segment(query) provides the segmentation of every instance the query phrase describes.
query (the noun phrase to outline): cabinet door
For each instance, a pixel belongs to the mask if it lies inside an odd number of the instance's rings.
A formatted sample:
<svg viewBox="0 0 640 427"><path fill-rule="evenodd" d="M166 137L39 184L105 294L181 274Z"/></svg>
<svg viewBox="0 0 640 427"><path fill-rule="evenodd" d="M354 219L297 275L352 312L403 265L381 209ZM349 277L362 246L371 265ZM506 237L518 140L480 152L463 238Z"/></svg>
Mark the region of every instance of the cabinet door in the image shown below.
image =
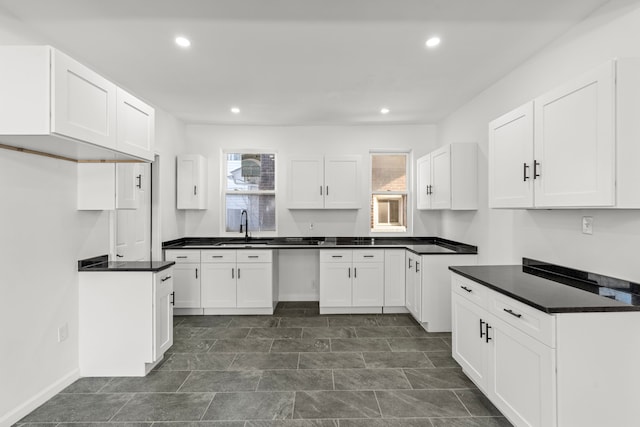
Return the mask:
<svg viewBox="0 0 640 427"><path fill-rule="evenodd" d="M288 204L288 209L322 209L324 206L324 167L323 156L318 157L300 158L291 159L289 163L288 180L289 189Z"/></svg>
<svg viewBox="0 0 640 427"><path fill-rule="evenodd" d="M142 186L142 174L138 163L118 163L116 166L116 209L137 209L139 205L138 193Z"/></svg>
<svg viewBox="0 0 640 427"><path fill-rule="evenodd" d="M406 258L405 283L405 306L413 316L416 310L415 306L416 304L415 297L415 260L411 254L407 253Z"/></svg>
<svg viewBox="0 0 640 427"><path fill-rule="evenodd" d="M566 85L535 99L535 120L534 145L537 176L535 178L535 203L537 207L581 207L612 206L615 202L615 99L614 62L609 62Z"/></svg>
<svg viewBox="0 0 640 427"><path fill-rule="evenodd" d="M352 293L352 306L357 307L381 307L384 303L384 263L353 263L353 270Z"/></svg>
<svg viewBox="0 0 640 427"><path fill-rule="evenodd" d="M451 209L451 146L447 145L431 153L431 186L430 191L431 205L431 209Z"/></svg>
<svg viewBox="0 0 640 427"><path fill-rule="evenodd" d="M342 157L326 157L324 166L325 194L325 200L324 207L328 209L359 209L361 205L360 181L361 169L360 165L361 161L359 156L346 156Z"/></svg>
<svg viewBox="0 0 640 427"><path fill-rule="evenodd" d="M122 152L146 159L152 161L154 156L153 149L154 145L155 123L155 110L145 103L120 88L117 88L117 149Z"/></svg>
<svg viewBox="0 0 640 427"><path fill-rule="evenodd" d="M272 277L272 263L237 263L237 308L265 308L273 306Z"/></svg>
<svg viewBox="0 0 640 427"><path fill-rule="evenodd" d="M320 263L320 307L348 307L352 306L352 267L351 263L327 262L329 263Z"/></svg>
<svg viewBox="0 0 640 427"><path fill-rule="evenodd" d="M236 279L237 281L236 263L202 263L202 277L201 281L202 295L202 307L207 308L235 308L237 300L236 293Z"/></svg>
<svg viewBox="0 0 640 427"><path fill-rule="evenodd" d="M154 361L158 359L173 343L173 299L174 295L173 284L173 269L168 269L154 275L156 292L155 299L155 311L154 328L155 330Z"/></svg>
<svg viewBox="0 0 640 427"><path fill-rule="evenodd" d="M406 263L405 256L406 251L402 248L397 250L385 250L384 281L384 300L383 305L386 307L400 307L405 306L405 268Z"/></svg>
<svg viewBox="0 0 640 427"><path fill-rule="evenodd" d="M174 272L175 308L201 308L200 277L200 264L176 264L174 267Z"/></svg>
<svg viewBox="0 0 640 427"><path fill-rule="evenodd" d="M483 391L487 392L488 374L488 356L490 347L486 342L484 334L488 315L486 311L457 294L452 295L452 356L462 367L467 376Z"/></svg>
<svg viewBox="0 0 640 427"><path fill-rule="evenodd" d="M533 102L530 102L489 123L489 206L493 208L519 208L533 207L533 164L534 124Z"/></svg>
<svg viewBox="0 0 640 427"><path fill-rule="evenodd" d="M431 206L429 193L431 182L431 155L426 155L417 160L417 176L416 191L417 209L422 210L430 209Z"/></svg>
<svg viewBox="0 0 640 427"><path fill-rule="evenodd" d="M488 394L493 403L516 425L523 425L535 427L552 427L556 425L555 406L555 351L536 340L499 320L494 319L490 324L489 336L491 340L493 349L493 357L490 364L488 382L489 387Z"/></svg>
<svg viewBox="0 0 640 427"><path fill-rule="evenodd" d="M182 155L177 157L177 209L207 209L207 191L206 184L207 180L206 159L199 155Z"/></svg>
<svg viewBox="0 0 640 427"><path fill-rule="evenodd" d="M52 61L52 115L51 128L52 132L112 149L116 149L116 86L93 71L58 51L53 50Z"/></svg>

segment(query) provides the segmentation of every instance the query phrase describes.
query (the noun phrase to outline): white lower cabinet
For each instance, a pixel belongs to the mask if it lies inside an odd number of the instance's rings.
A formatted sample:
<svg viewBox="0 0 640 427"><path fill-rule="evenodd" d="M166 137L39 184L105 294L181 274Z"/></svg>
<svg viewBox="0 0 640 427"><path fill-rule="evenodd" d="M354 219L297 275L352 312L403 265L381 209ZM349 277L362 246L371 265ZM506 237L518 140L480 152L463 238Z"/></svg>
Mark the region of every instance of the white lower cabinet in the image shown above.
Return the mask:
<svg viewBox="0 0 640 427"><path fill-rule="evenodd" d="M162 359L165 352L173 343L173 268L168 268L156 273L147 271L137 272L118 271L114 272L79 272L79 355L80 377L118 376L145 376Z"/></svg>
<svg viewBox="0 0 640 427"><path fill-rule="evenodd" d="M405 276L406 253L406 249L389 249L384 251L384 291L383 310L385 313L400 312L406 312L405 284L406 274Z"/></svg>
<svg viewBox="0 0 640 427"><path fill-rule="evenodd" d="M575 312L547 314L459 275L452 273L451 282L453 320L452 355L466 374L486 395L491 401L515 426L546 427L562 427L633 426L638 425L636 398L640 376L636 361L640 358L640 341L632 335L640 326L640 312Z"/></svg>
<svg viewBox="0 0 640 427"><path fill-rule="evenodd" d="M381 313L384 300L384 251L378 250L320 250L320 314L331 313Z"/></svg>
<svg viewBox="0 0 640 427"><path fill-rule="evenodd" d="M203 314L272 314L278 296L274 290L277 283L274 277L273 260L274 256L272 250L201 250L202 274L201 290Z"/></svg>
<svg viewBox="0 0 640 427"><path fill-rule="evenodd" d="M462 254L450 255L446 254L424 255L419 255L407 250L406 287L406 307L415 319L429 332L451 332L451 299L449 266L472 265L477 264L477 256L473 254Z"/></svg>
<svg viewBox="0 0 640 427"><path fill-rule="evenodd" d="M200 250L194 250L190 251L184 250L167 250L164 258L168 261L175 261L174 270L175 306L176 309L196 309L201 307L201 288L200 284L202 272L200 266Z"/></svg>

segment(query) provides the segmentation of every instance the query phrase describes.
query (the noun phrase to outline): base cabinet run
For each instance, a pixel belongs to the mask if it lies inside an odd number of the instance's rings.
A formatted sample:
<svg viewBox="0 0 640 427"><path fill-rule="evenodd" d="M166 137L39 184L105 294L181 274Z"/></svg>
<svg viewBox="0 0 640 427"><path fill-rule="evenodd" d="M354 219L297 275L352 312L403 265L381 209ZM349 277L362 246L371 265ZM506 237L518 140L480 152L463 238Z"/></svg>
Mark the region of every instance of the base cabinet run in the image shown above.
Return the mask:
<svg viewBox="0 0 640 427"><path fill-rule="evenodd" d="M630 335L640 324L640 312L612 312L547 314L456 274L452 274L452 354L465 373L515 426L550 427L632 426L638 423L633 403L640 379L640 373L636 367L640 351L640 341Z"/></svg>
<svg viewBox="0 0 640 427"><path fill-rule="evenodd" d="M157 272L85 272L79 274L79 353L80 375L84 377L113 376L144 376L162 359L165 352L173 343L173 267Z"/></svg>

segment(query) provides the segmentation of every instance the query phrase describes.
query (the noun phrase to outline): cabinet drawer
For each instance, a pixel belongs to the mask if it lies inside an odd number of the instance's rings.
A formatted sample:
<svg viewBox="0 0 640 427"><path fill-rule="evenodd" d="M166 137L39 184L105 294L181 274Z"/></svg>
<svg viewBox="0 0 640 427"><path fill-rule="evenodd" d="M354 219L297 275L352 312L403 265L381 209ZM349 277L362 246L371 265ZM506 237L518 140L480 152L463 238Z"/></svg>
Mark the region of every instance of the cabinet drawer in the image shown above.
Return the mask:
<svg viewBox="0 0 640 427"><path fill-rule="evenodd" d="M490 301L489 308L490 313L535 339L552 348L556 348L555 339L555 317L545 313L513 299L498 293L490 291L489 300Z"/></svg>
<svg viewBox="0 0 640 427"><path fill-rule="evenodd" d="M154 274L154 279L156 284L158 284L162 283L166 285L170 284L171 285L171 289L173 289L173 275L174 271L173 267L166 269Z"/></svg>
<svg viewBox="0 0 640 427"><path fill-rule="evenodd" d="M178 264L187 263L200 263L200 250L165 250L165 260L170 261L174 261Z"/></svg>
<svg viewBox="0 0 640 427"><path fill-rule="evenodd" d="M347 262L352 263L352 252L354 251L348 250L320 250L320 262Z"/></svg>
<svg viewBox="0 0 640 427"><path fill-rule="evenodd" d="M236 250L202 250L201 253L201 259L202 263L236 263Z"/></svg>
<svg viewBox="0 0 640 427"><path fill-rule="evenodd" d="M249 263L251 262L256 263L268 263L272 262L272 250L237 250L237 263Z"/></svg>
<svg viewBox="0 0 640 427"><path fill-rule="evenodd" d="M384 262L384 250L377 249L375 250L353 250L353 262Z"/></svg>
<svg viewBox="0 0 640 427"><path fill-rule="evenodd" d="M451 284L453 292L460 295L466 299L486 309L488 305L487 299L489 290L485 286L456 274L453 272L451 276L452 280Z"/></svg>

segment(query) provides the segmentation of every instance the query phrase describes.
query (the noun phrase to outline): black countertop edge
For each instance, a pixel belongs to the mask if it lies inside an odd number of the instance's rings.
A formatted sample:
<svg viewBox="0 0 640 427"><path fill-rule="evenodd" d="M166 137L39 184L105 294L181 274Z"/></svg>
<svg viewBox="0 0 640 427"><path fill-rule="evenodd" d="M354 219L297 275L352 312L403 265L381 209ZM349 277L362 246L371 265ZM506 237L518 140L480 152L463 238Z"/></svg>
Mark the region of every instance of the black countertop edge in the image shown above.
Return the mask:
<svg viewBox="0 0 640 427"><path fill-rule="evenodd" d="M78 261L78 272L157 272L162 271L174 265L174 261L108 261L108 254L95 257L89 258Z"/></svg>
<svg viewBox="0 0 640 427"><path fill-rule="evenodd" d="M377 237L286 237L264 238L253 238L247 243L266 244L266 248L282 249L301 248L318 249L372 247L385 248L402 247L417 254L434 254L438 255L457 254L477 254L477 246L470 245L437 237ZM163 242L163 249L198 249L198 246L209 247L222 243L235 242L242 242L242 239L234 238L208 237L186 237ZM433 252L426 248L420 248L421 245L433 245L448 249L455 252Z"/></svg>
<svg viewBox="0 0 640 427"><path fill-rule="evenodd" d="M559 313L594 312L619 312L640 311L640 295L629 291L635 283L602 275L569 268L527 258L523 258L523 266L506 265L500 266L474 266L464 267L450 266L449 270L485 286L504 295L508 296L539 310L550 314ZM511 292L498 284L483 279L471 272L464 271L468 268L474 269L474 267L483 268L514 268L519 267L523 276L529 275L538 277L562 285L577 291L585 291L601 299L602 304L589 305L569 304L565 306L555 306L551 307L542 305L515 292ZM591 276L597 277L601 284L596 284L594 280L584 279ZM626 290L624 286L625 283L629 285ZM554 273L556 270L565 274Z"/></svg>
<svg viewBox="0 0 640 427"><path fill-rule="evenodd" d="M599 288L605 288L630 294L640 297L640 284L626 280L603 275L596 273L584 271L527 258L523 258L522 263L527 269L530 274L534 274L544 278L550 278L551 280L594 293L602 293Z"/></svg>

